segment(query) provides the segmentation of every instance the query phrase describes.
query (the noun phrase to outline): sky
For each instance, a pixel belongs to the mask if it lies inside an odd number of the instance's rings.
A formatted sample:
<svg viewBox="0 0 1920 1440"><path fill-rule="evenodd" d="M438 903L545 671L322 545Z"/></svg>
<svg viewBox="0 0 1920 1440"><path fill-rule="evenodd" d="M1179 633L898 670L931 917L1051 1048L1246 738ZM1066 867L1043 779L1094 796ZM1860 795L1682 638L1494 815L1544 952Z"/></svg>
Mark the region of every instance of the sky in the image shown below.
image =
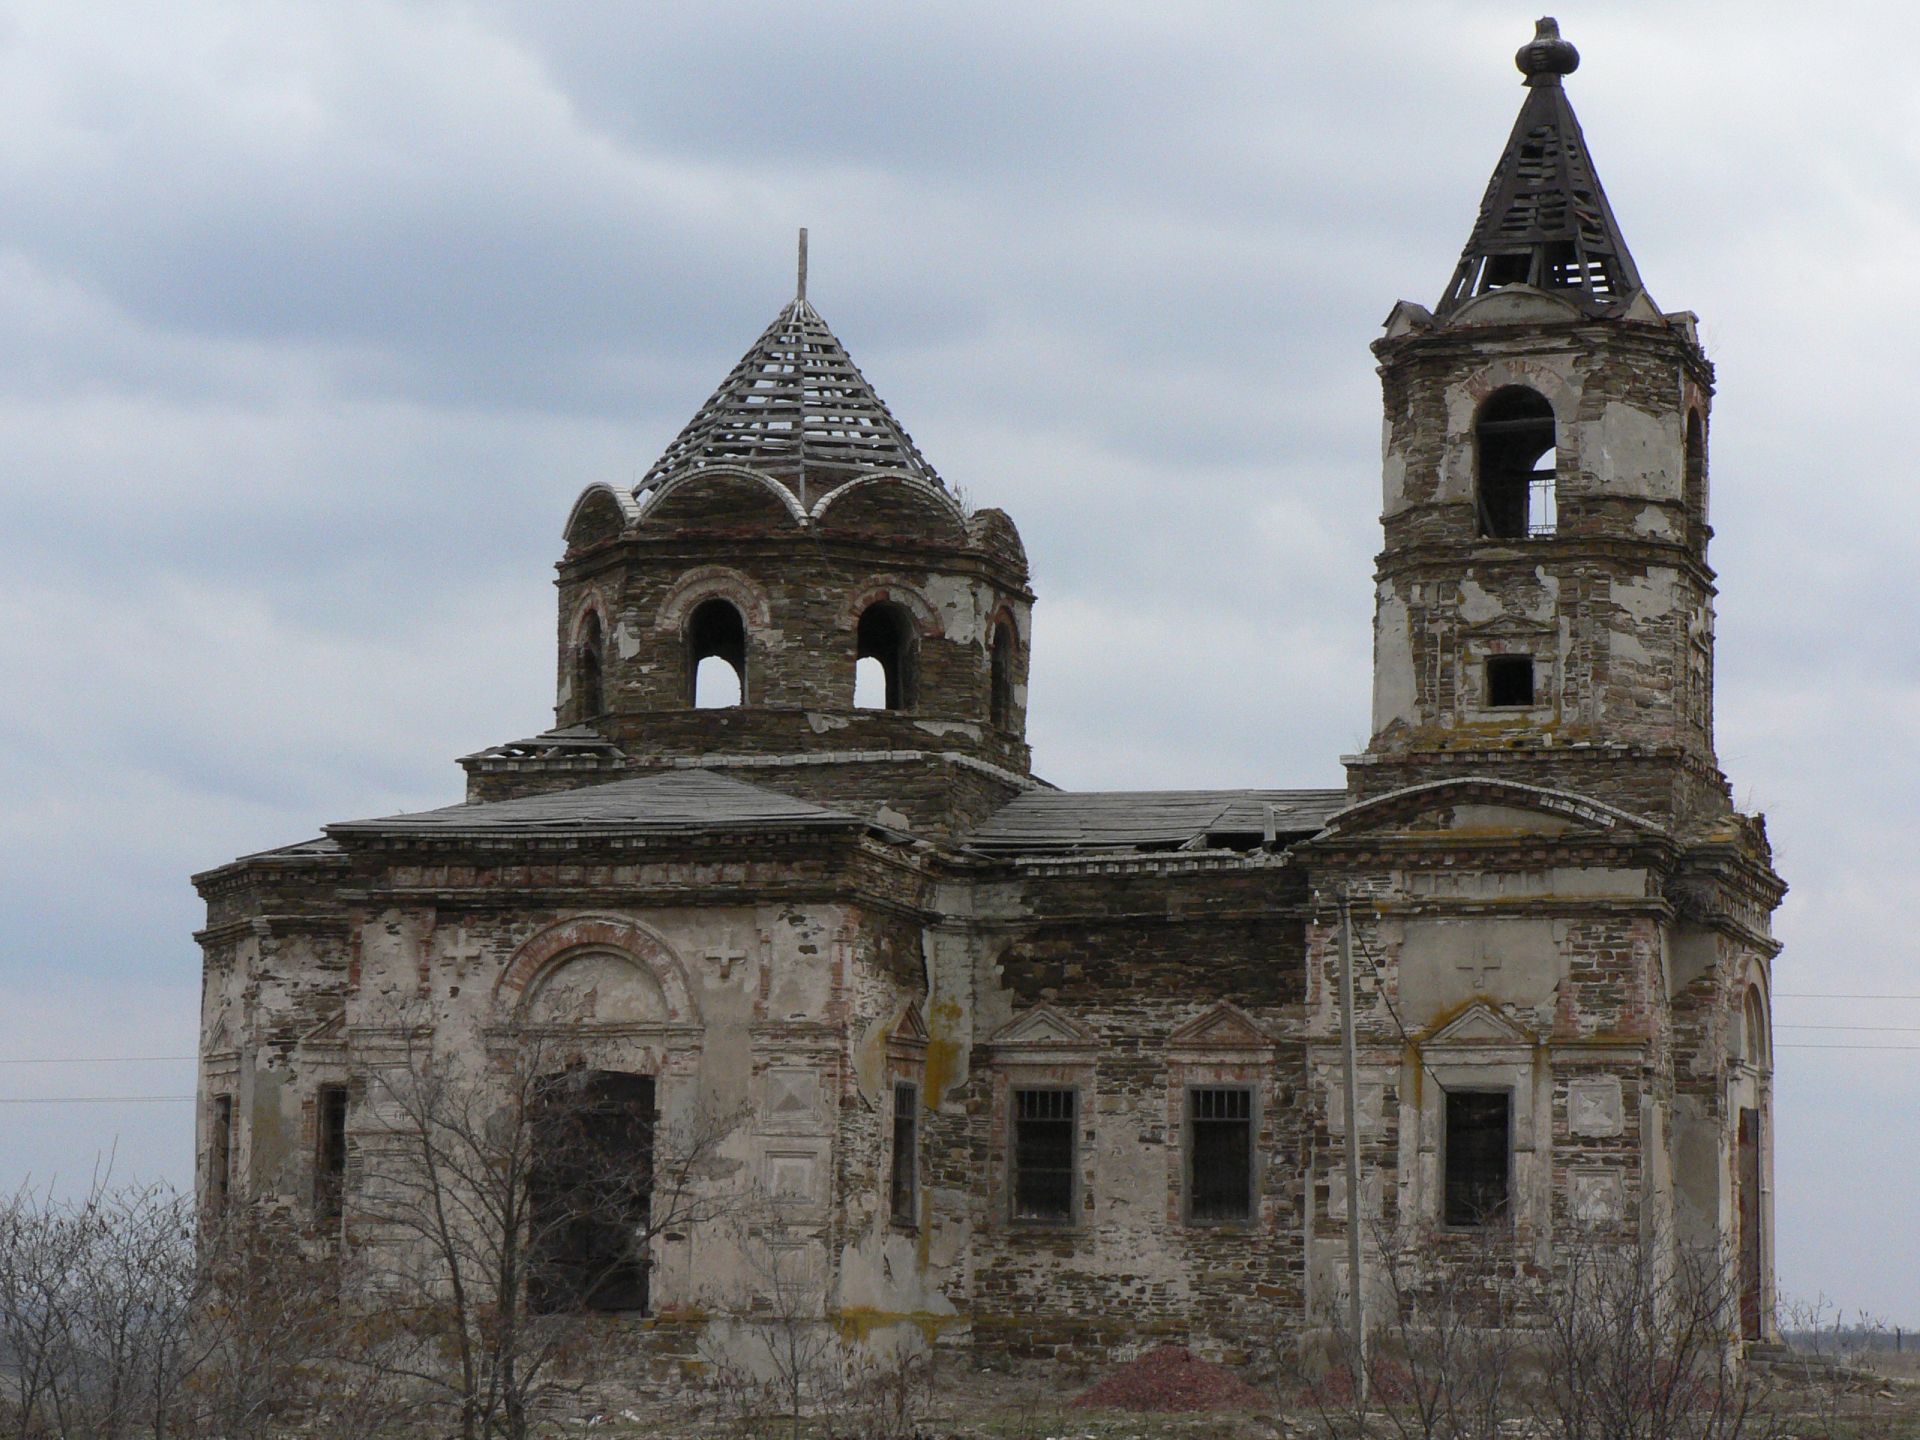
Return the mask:
<svg viewBox="0 0 1920 1440"><path fill-rule="evenodd" d="M0 1186L114 1176L189 1178L191 1062L196 1026L201 910L188 875L341 820L457 801L458 756L551 723L554 565L569 504L585 484L637 479L792 293L795 228L811 229L810 297L947 482L1020 524L1036 577L1030 732L1040 773L1069 788L1341 784L1340 758L1367 742L1372 558L1379 541L1379 391L1368 346L1395 299L1438 300L1524 92L1510 60L1534 13L1491 3L793 3L774 5L7 0L0 27L0 676ZM1558 12L1584 63L1567 87L1644 282L1661 308L1695 310L1720 379L1712 432L1719 754L1742 807L1763 811L1790 893L1777 918L1777 1210L1780 1286L1792 1297L1920 1326L1920 976L1911 962L1920 733L1911 327L1920 286L1920 90L1904 80L1920 22L1906 5L1580 3Z"/></svg>

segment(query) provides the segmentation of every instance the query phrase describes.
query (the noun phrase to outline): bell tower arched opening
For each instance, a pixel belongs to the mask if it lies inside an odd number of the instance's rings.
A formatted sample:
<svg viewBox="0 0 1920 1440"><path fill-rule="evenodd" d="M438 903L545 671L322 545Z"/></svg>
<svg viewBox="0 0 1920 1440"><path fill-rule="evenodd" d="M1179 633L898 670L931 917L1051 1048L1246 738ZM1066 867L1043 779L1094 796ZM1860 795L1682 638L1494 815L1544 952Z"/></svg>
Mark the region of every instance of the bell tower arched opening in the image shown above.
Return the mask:
<svg viewBox="0 0 1920 1440"><path fill-rule="evenodd" d="M581 624L575 650L574 694L578 720L584 722L597 718L605 712L604 666L605 652L604 631L597 611L590 610Z"/></svg>
<svg viewBox="0 0 1920 1440"><path fill-rule="evenodd" d="M856 626L856 661L855 708L902 711L913 709L917 696L917 640L913 619L905 607L894 601L879 601L863 611Z"/></svg>
<svg viewBox="0 0 1920 1440"><path fill-rule="evenodd" d="M1476 423L1476 506L1480 534L1489 538L1522 539L1552 536L1557 528L1557 438L1553 407L1541 393L1523 386L1509 386L1495 392L1481 408Z"/></svg>
<svg viewBox="0 0 1920 1440"><path fill-rule="evenodd" d="M702 602L690 614L686 627L687 704L693 708L725 708L747 704L746 665L746 624L740 612L730 601L715 597Z"/></svg>
<svg viewBox="0 0 1920 1440"><path fill-rule="evenodd" d="M1697 547L1703 545L1707 534L1706 524L1707 496L1706 490L1707 466L1705 426L1699 409L1690 409L1687 417L1684 448L1683 473L1683 501L1686 511L1689 542Z"/></svg>
<svg viewBox="0 0 1920 1440"><path fill-rule="evenodd" d="M1000 729L1013 729L1016 723L1014 689L1017 666L1017 644L1011 623L1003 618L993 625L990 653L990 719Z"/></svg>

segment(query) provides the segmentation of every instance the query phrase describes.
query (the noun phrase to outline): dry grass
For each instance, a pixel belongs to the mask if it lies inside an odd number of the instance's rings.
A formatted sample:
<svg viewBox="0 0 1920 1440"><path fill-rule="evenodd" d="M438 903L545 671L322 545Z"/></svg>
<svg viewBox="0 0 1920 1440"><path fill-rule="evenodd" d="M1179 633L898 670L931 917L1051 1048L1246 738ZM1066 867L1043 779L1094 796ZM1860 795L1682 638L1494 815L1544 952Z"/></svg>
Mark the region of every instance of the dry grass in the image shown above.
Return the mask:
<svg viewBox="0 0 1920 1440"><path fill-rule="evenodd" d="M1328 1434L1319 1414L1298 1404L1296 1391L1268 1412L1185 1415L1136 1415L1075 1409L1070 1402L1098 1377L1081 1373L1036 1380L954 1366L942 1374L931 1404L921 1416L912 1440L1303 1440ZM1873 1355L1873 1369L1889 1376L1888 1384L1782 1388L1769 1407L1786 1419L1782 1426L1762 1428L1802 1440L1920 1440L1920 1355ZM725 1421L682 1405L634 1411L587 1426L577 1421L554 1429L555 1435L657 1436L664 1440L727 1440L785 1434L785 1422ZM802 1425L803 1440L832 1440L832 1436L860 1435L816 1419Z"/></svg>

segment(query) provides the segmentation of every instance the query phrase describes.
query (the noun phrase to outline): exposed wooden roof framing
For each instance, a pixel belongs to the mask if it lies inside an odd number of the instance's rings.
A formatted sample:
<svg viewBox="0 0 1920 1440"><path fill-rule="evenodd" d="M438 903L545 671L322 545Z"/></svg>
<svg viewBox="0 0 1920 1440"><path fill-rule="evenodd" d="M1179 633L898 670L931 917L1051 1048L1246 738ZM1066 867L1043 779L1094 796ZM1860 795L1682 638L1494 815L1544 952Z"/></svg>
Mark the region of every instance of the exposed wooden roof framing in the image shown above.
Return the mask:
<svg viewBox="0 0 1920 1440"><path fill-rule="evenodd" d="M795 489L817 494L861 473L884 469L899 470L940 485L939 477L883 403L805 295L806 255L803 229L798 291L635 488L643 492L675 475L717 464L745 466L776 476Z"/></svg>
<svg viewBox="0 0 1920 1440"><path fill-rule="evenodd" d="M1580 63L1576 47L1561 39L1555 19L1538 20L1536 37L1515 55L1529 92L1484 197L1476 223L1436 316L1444 317L1475 296L1504 285L1520 283L1567 296L1595 315L1619 310L1642 284L1594 168L1581 129L1560 81Z"/></svg>

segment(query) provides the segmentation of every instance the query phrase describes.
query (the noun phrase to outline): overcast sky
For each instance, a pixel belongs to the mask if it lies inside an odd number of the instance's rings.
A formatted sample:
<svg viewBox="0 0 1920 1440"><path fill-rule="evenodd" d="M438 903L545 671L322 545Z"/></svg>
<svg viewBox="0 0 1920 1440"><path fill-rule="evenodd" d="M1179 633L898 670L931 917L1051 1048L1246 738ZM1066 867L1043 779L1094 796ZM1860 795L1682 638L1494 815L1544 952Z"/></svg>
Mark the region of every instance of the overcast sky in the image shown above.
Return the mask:
<svg viewBox="0 0 1920 1440"><path fill-rule="evenodd" d="M871 3L728 5L10 0L0 8L0 666L0 1097L148 1095L152 1103L0 1105L0 1179L84 1175L114 1145L118 1175L189 1177L191 1063L21 1064L24 1058L184 1056L193 1050L199 969L190 873L347 819L459 799L457 756L551 723L554 560L577 491L642 473L791 293L794 228L812 228L810 296L948 483L1016 517L1036 574L1031 736L1041 773L1071 788L1333 784L1367 737L1372 556L1377 546L1379 395L1367 346L1395 299L1438 300L1523 93L1510 59L1534 13L1501 4ZM1763 810L1791 893L1778 918L1778 1223L1782 1288L1920 1324L1920 976L1912 962L1914 812L1920 769L1913 322L1920 309L1920 23L1906 4L1582 4L1559 11L1585 62L1568 87L1640 271L1662 308L1697 310L1722 385L1713 420L1720 755L1742 806Z"/></svg>

